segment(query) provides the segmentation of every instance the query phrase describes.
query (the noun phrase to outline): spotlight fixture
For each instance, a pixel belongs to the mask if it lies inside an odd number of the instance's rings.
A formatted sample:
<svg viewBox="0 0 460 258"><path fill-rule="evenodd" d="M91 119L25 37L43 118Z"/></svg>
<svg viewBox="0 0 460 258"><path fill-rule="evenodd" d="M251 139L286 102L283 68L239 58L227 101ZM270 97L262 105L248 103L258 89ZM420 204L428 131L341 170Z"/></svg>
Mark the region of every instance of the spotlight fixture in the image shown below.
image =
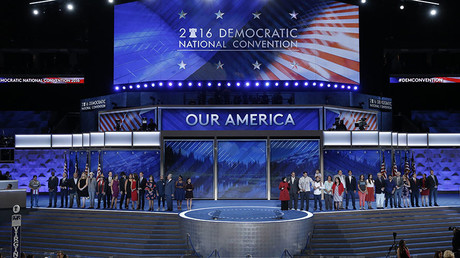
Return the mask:
<svg viewBox="0 0 460 258"><path fill-rule="evenodd" d="M431 9L430 11L430 15L433 16L435 16L437 14L437 10L435 9Z"/></svg>
<svg viewBox="0 0 460 258"><path fill-rule="evenodd" d="M74 5L71 3L69 3L65 6L68 8L66 9L70 11L74 10Z"/></svg>
<svg viewBox="0 0 460 258"><path fill-rule="evenodd" d="M400 10L402 10L406 7L404 5L400 5Z"/></svg>
<svg viewBox="0 0 460 258"><path fill-rule="evenodd" d="M39 13L38 9L34 9L33 12L33 13L36 17Z"/></svg>
<svg viewBox="0 0 460 258"><path fill-rule="evenodd" d="M108 0L108 3L113 4L114 2L114 0Z"/></svg>
<svg viewBox="0 0 460 258"><path fill-rule="evenodd" d="M366 3L366 0L361 0L361 3L364 4Z"/></svg>

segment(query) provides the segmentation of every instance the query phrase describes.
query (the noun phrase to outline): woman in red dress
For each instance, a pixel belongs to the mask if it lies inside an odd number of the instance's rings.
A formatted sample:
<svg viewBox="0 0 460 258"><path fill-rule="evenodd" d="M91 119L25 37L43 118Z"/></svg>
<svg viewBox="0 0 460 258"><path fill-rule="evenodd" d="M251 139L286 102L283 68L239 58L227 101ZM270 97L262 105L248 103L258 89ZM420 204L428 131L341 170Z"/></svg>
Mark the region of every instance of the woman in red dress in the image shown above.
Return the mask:
<svg viewBox="0 0 460 258"><path fill-rule="evenodd" d="M429 187L428 185L428 181L426 177L426 174L423 174L423 177L421 181L421 195L422 207L428 207L428 197L430 193Z"/></svg>
<svg viewBox="0 0 460 258"><path fill-rule="evenodd" d="M136 175L134 175L131 184L131 197L132 205L133 209L137 209L138 192L136 191L138 190L137 183L137 179Z"/></svg>
<svg viewBox="0 0 460 258"><path fill-rule="evenodd" d="M334 200L335 210L339 210L340 206L341 205L339 204L343 202L343 198L344 186L341 182L339 177L337 177L336 176L335 181L332 186L333 200Z"/></svg>
<svg viewBox="0 0 460 258"><path fill-rule="evenodd" d="M290 199L289 193L289 189L290 187L286 180L286 177L283 177L282 180L279 185L280 193L279 199L281 202L281 210L288 210L288 203Z"/></svg>

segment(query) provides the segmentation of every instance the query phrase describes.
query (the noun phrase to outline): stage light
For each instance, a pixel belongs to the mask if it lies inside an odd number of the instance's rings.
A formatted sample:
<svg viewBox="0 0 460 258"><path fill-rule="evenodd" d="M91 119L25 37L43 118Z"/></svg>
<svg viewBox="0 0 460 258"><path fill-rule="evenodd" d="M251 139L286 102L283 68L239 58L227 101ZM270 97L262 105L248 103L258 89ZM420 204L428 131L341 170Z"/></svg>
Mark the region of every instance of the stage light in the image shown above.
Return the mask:
<svg viewBox="0 0 460 258"><path fill-rule="evenodd" d="M131 85L130 84L129 89L132 89L134 87Z"/></svg>
<svg viewBox="0 0 460 258"><path fill-rule="evenodd" d="M266 87L270 86L270 84L271 83L267 82L265 84Z"/></svg>
<svg viewBox="0 0 460 258"><path fill-rule="evenodd" d="M341 85L341 88L344 89L346 87L343 85Z"/></svg>
<svg viewBox="0 0 460 258"><path fill-rule="evenodd" d="M66 6L69 11L75 10L74 9L74 5L72 3L68 3L67 6Z"/></svg>
<svg viewBox="0 0 460 258"><path fill-rule="evenodd" d="M276 81L275 86L279 86L279 83L277 82Z"/></svg>
<svg viewBox="0 0 460 258"><path fill-rule="evenodd" d="M178 85L180 87L182 87L182 82L179 82Z"/></svg>
<svg viewBox="0 0 460 258"><path fill-rule="evenodd" d="M194 84L191 82L189 82L188 85L190 87Z"/></svg>
<svg viewBox="0 0 460 258"><path fill-rule="evenodd" d="M365 4L366 2L366 0L361 0L361 3Z"/></svg>
<svg viewBox="0 0 460 258"><path fill-rule="evenodd" d="M236 85L238 87L240 87L240 82L237 82Z"/></svg>
<svg viewBox="0 0 460 258"><path fill-rule="evenodd" d="M259 82L256 82L255 85L257 87L260 85Z"/></svg>
<svg viewBox="0 0 460 258"><path fill-rule="evenodd" d="M246 87L249 87L250 85L249 81L248 83L247 81L245 84Z"/></svg>
<svg viewBox="0 0 460 258"><path fill-rule="evenodd" d="M336 84L335 83L334 88L338 88L338 85Z"/></svg>
<svg viewBox="0 0 460 258"><path fill-rule="evenodd" d="M327 84L327 87L330 88L331 86L331 84Z"/></svg>
<svg viewBox="0 0 460 258"><path fill-rule="evenodd" d="M115 90L118 91L120 89L119 86L115 86Z"/></svg>
<svg viewBox="0 0 460 258"><path fill-rule="evenodd" d="M114 2L114 0L108 0L108 3L113 4Z"/></svg>
<svg viewBox="0 0 460 258"><path fill-rule="evenodd" d="M353 89L355 90L358 90L358 87L356 86L355 85Z"/></svg>
<svg viewBox="0 0 460 258"><path fill-rule="evenodd" d="M208 87L211 87L212 85L211 81L210 83L209 81L207 84Z"/></svg>
<svg viewBox="0 0 460 258"><path fill-rule="evenodd" d="M351 89L351 86L347 86L347 89Z"/></svg>
<svg viewBox="0 0 460 258"><path fill-rule="evenodd" d="M308 86L308 82L306 82L305 81L304 86Z"/></svg>
<svg viewBox="0 0 460 258"><path fill-rule="evenodd" d="M125 90L126 90L126 86L123 86L122 89Z"/></svg>
<svg viewBox="0 0 460 258"><path fill-rule="evenodd" d="M437 14L437 10L435 9L431 9L430 14L431 16L435 16Z"/></svg>
<svg viewBox="0 0 460 258"><path fill-rule="evenodd" d="M293 84L297 87L299 84L300 83L296 82Z"/></svg>
<svg viewBox="0 0 460 258"><path fill-rule="evenodd" d="M169 87L173 86L173 84L174 83L170 82L168 84Z"/></svg>
<svg viewBox="0 0 460 258"><path fill-rule="evenodd" d="M219 88L221 85L220 81L217 85Z"/></svg>
<svg viewBox="0 0 460 258"><path fill-rule="evenodd" d="M144 84L144 88L147 88L149 86L146 84Z"/></svg>
<svg viewBox="0 0 460 258"><path fill-rule="evenodd" d="M151 87L155 87L155 83L153 83L152 82Z"/></svg>
<svg viewBox="0 0 460 258"><path fill-rule="evenodd" d="M163 86L163 82L159 82L159 86L162 87Z"/></svg>
<svg viewBox="0 0 460 258"><path fill-rule="evenodd" d="M311 85L316 86L316 82L312 82L314 83Z"/></svg>
<svg viewBox="0 0 460 258"><path fill-rule="evenodd" d="M289 82L285 82L284 86L285 84L285 87L289 86Z"/></svg>
<svg viewBox="0 0 460 258"><path fill-rule="evenodd" d="M319 86L322 87L325 85L322 83L321 82Z"/></svg>
<svg viewBox="0 0 460 258"><path fill-rule="evenodd" d="M38 15L39 13L40 12L36 9L34 9L33 12L34 15Z"/></svg>
<svg viewBox="0 0 460 258"><path fill-rule="evenodd" d="M230 81L229 83L228 81L227 86L230 87L231 85Z"/></svg>
<svg viewBox="0 0 460 258"><path fill-rule="evenodd" d="M197 87L201 87L202 85L202 83L200 81L197 85L199 86Z"/></svg>
<svg viewBox="0 0 460 258"><path fill-rule="evenodd" d="M406 7L404 5L400 5L400 10L402 10Z"/></svg>
<svg viewBox="0 0 460 258"><path fill-rule="evenodd" d="M140 88L140 84L138 84L137 83L136 88Z"/></svg>

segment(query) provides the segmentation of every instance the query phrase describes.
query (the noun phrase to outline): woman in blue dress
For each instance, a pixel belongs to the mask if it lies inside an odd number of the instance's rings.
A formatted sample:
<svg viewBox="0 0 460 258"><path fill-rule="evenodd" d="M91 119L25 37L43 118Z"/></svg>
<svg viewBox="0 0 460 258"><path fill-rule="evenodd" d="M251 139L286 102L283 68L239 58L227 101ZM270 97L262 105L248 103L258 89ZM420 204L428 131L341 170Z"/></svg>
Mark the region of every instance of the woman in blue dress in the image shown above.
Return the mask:
<svg viewBox="0 0 460 258"><path fill-rule="evenodd" d="M177 204L178 210L181 210L181 206L183 201L185 198L185 188L184 190L185 184L183 180L183 178L181 175L178 177L178 181L176 181L175 186L175 197L177 201Z"/></svg>
<svg viewBox="0 0 460 258"><path fill-rule="evenodd" d="M154 200L156 197L156 192L157 192L156 188L156 184L152 175L151 174L148 181L146 184L146 199L149 200L149 211L153 211L154 209Z"/></svg>

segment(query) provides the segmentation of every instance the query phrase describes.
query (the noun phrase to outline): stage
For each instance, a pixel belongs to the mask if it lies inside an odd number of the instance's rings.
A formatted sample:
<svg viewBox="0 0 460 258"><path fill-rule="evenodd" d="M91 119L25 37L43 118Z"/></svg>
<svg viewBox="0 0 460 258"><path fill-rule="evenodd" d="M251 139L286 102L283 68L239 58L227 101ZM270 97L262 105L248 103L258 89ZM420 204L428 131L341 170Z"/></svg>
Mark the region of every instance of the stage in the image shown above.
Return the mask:
<svg viewBox="0 0 460 258"><path fill-rule="evenodd" d="M186 234L187 228L182 222L175 205L174 212L154 211L85 209L47 208L48 200L46 194L39 197L39 208L23 208L22 247L27 254L33 253L38 257L52 256L56 251L61 250L73 256L88 257L179 257L193 253L193 247L197 248L198 240L193 235L188 239ZM397 240L405 239L413 257L431 257L437 249L447 249L451 246L452 232L447 230L449 226L460 226L460 196L456 194L440 194L438 200L440 207L428 207L414 208L330 211L314 212L312 218L313 233L305 249L291 254L297 257L343 257L347 256L374 257L384 257L393 242L392 232L398 232ZM190 214L202 212L196 216L210 223L219 223L219 219L212 220L212 212L218 209L252 209L259 206L274 207L263 216L259 212L251 213L274 227L285 219L287 223L293 217L283 216L282 220L275 219L273 210L279 208L279 200L195 200ZM12 212L3 209L2 223L0 225L0 254L9 255L11 228L8 218ZM269 231L262 239L274 239L276 231ZM212 253L202 248L198 253L204 257L208 257ZM233 218L248 220L248 217L233 212ZM252 257L280 257L282 253L275 252L271 255L257 256ZM221 257L232 257L226 255L223 248L216 248ZM256 242L257 238L245 239L248 245ZM249 221L250 229L259 223L255 221ZM290 210L284 213L292 213L307 214L304 212ZM234 241L218 237L229 245ZM249 208L241 208L236 206L249 206ZM310 201L310 210L314 202ZM221 215L225 218L225 210ZM304 236L308 235L306 230Z"/></svg>

